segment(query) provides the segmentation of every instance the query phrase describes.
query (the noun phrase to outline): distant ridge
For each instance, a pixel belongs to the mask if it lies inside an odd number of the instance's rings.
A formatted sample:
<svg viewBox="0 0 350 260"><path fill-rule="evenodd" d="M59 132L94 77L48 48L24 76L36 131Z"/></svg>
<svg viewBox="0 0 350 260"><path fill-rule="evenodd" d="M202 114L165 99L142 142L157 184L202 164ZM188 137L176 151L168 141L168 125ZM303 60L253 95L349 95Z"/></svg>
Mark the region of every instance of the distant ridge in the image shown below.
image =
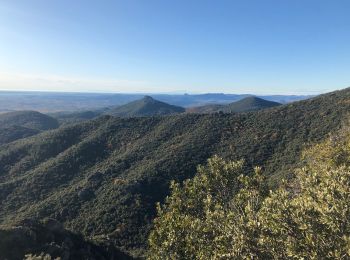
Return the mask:
<svg viewBox="0 0 350 260"><path fill-rule="evenodd" d="M134 101L122 106L114 108L106 112L106 114L119 117L141 117L145 116L164 115L175 114L185 112L185 109L181 107L172 105L156 100L149 96L146 96L140 100Z"/></svg>
<svg viewBox="0 0 350 260"><path fill-rule="evenodd" d="M191 113L212 113L217 112L234 113L254 111L268 108L275 107L281 105L281 103L270 101L254 96L250 96L240 100L226 105L222 105L216 104L197 107L189 108L187 111Z"/></svg>
<svg viewBox="0 0 350 260"><path fill-rule="evenodd" d="M280 103L272 101L269 101L255 96L251 96L243 99L236 102L231 103L227 105L223 108L223 112L244 112L253 111L257 110L264 109L281 105Z"/></svg>
<svg viewBox="0 0 350 260"><path fill-rule="evenodd" d="M109 107L125 105L129 102L135 101L141 99L146 95L150 95L155 99L169 104L188 108L202 106L210 104L228 104L249 96L254 95L254 93L248 94L224 94L220 93L192 94L161 94L157 93L149 94L143 94L97 93L82 93L40 92L19 92L0 91L0 112L4 112L24 110L32 110L47 113L52 113L66 111L74 112L81 111L92 111ZM313 97L309 95L255 95L266 100L278 102L284 104L306 99Z"/></svg>
<svg viewBox="0 0 350 260"><path fill-rule="evenodd" d="M11 112L0 114L0 145L6 144L17 140L35 135L43 131L58 128L59 124L57 120L47 115L34 111L14 111L16 112Z"/></svg>

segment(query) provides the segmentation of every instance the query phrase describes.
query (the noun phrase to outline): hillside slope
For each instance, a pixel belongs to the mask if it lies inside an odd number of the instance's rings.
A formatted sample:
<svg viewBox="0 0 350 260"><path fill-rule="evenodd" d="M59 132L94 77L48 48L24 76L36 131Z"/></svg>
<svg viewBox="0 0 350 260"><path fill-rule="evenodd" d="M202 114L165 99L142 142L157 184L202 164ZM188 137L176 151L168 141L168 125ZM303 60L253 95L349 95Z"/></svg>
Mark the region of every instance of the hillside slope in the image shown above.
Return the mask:
<svg viewBox="0 0 350 260"><path fill-rule="evenodd" d="M181 113L185 111L185 109L181 107L170 105L166 103L156 100L149 96L145 96L143 99L134 101L122 106L114 108L105 113L107 114L119 117L139 117L146 116L165 115Z"/></svg>
<svg viewBox="0 0 350 260"><path fill-rule="evenodd" d="M67 229L82 233L86 236L101 241L108 241L121 248L136 255L142 255L155 211L155 202L162 201L169 192L169 182L174 179L179 181L193 176L197 165L205 162L207 158L215 154L228 159L245 159L247 167L262 165L272 186L283 177L287 178L298 160L302 149L307 143L320 141L332 131L338 129L342 122L347 119L350 108L350 90L346 89L307 100L260 111L240 114L183 114L164 117L116 118L105 116L94 120L44 133L0 147L0 222L4 225L12 225L26 218L42 219L46 217L54 218L63 223Z"/></svg>

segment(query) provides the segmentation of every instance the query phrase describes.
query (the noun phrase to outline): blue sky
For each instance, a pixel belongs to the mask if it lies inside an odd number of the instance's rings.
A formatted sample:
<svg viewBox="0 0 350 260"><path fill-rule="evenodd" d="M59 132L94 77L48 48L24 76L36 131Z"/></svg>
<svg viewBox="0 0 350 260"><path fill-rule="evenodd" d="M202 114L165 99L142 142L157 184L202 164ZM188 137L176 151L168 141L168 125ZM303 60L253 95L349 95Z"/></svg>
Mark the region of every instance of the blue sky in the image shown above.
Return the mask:
<svg viewBox="0 0 350 260"><path fill-rule="evenodd" d="M0 0L0 89L65 91L114 92L155 92L200 93L209 92L275 94L304 94L325 92L350 86L350 0L219 0L215 1L147 0L100 1L78 0Z"/></svg>

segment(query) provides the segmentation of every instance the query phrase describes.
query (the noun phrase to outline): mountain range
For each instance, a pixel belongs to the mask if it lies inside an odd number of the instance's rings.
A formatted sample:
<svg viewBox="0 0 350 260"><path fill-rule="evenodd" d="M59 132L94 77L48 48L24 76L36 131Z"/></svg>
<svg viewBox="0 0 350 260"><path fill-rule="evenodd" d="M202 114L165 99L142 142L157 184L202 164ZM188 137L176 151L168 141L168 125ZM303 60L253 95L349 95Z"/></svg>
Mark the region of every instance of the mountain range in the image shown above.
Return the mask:
<svg viewBox="0 0 350 260"><path fill-rule="evenodd" d="M139 100L133 101L125 105L96 110L90 111L64 111L45 114L34 111L17 111L0 114L0 144L8 143L16 140L34 135L46 130L54 129L58 127L64 125L81 122L95 118L104 114L119 117L136 117L159 116L182 113L186 111L184 108L167 104L167 103L156 100L149 96L146 96ZM235 112L243 112L263 109L279 105L279 103L265 100L253 96L225 105L211 105L187 109L187 112L194 113L203 113L224 112L228 113Z"/></svg>
<svg viewBox="0 0 350 260"><path fill-rule="evenodd" d="M62 112L50 113L49 115L57 119L61 124L74 123L92 119L104 114L119 117L137 117L158 116L162 116L187 112L192 113L211 113L218 112L233 113L253 111L273 107L282 104L275 102L266 100L253 96L247 97L237 101L224 105L217 104L198 107L194 107L186 109L185 108L168 104L155 99L149 96L146 96L141 99L136 100L121 106L116 106L92 111L70 112Z"/></svg>
<svg viewBox="0 0 350 260"><path fill-rule="evenodd" d="M148 95L157 100L173 105L187 108L197 106L201 106L211 104L226 104L234 102L249 96L248 94L227 94L219 93L197 94L126 94L104 93L63 93L41 92L20 92L0 91L0 112L16 111L21 110L33 110L45 113L49 113L65 111L77 112L82 111L103 109L107 107L118 106L124 105L130 102L141 99L146 95ZM258 97L271 101L279 102L283 104L306 99L313 96L307 95L259 95Z"/></svg>
<svg viewBox="0 0 350 260"><path fill-rule="evenodd" d="M26 219L35 219L41 221L49 217L61 223L70 232L81 233L85 239L105 244L110 243L118 249L135 257L144 256L147 246L147 239L155 213L155 202L162 202L169 193L169 184L171 180L181 181L193 177L198 164L204 164L209 157L215 154L227 159L237 160L244 159L247 168L258 165L264 169L268 184L272 189L284 178L288 178L299 161L303 148L309 144L323 140L330 132L335 131L347 120L350 107L350 88L322 95L306 100L245 113L217 113L201 114L183 113L164 116L118 118L107 115L83 122L68 125L0 146L0 224L4 227L19 226ZM250 98L254 105L259 100Z"/></svg>

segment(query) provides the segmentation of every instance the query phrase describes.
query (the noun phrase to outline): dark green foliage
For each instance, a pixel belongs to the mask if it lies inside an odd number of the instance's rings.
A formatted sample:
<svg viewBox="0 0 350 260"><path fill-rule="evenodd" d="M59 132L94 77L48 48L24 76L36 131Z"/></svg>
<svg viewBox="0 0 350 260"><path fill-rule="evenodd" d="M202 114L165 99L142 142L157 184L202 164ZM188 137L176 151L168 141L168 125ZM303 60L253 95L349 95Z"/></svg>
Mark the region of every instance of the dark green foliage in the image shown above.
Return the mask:
<svg viewBox="0 0 350 260"><path fill-rule="evenodd" d="M185 109L181 107L170 105L166 103L156 100L149 96L145 96L143 99L134 101L127 104L110 110L106 112L107 114L119 117L137 117L148 116L165 115L181 113L185 111Z"/></svg>
<svg viewBox="0 0 350 260"><path fill-rule="evenodd" d="M58 123L57 120L51 117L35 111L17 111L15 112L11 112L3 114L0 114L0 127L2 128L16 125L38 130L45 130L54 129L58 127Z"/></svg>
<svg viewBox="0 0 350 260"><path fill-rule="evenodd" d="M170 180L181 181L195 175L197 165L202 164L215 153L226 159L236 160L245 159L247 169L260 164L268 174L267 179L270 184L278 183L281 178L288 176L299 160L302 149L306 144L322 140L332 131L336 130L347 116L350 109L350 89L325 95L309 100L260 111L240 114L184 114L162 117L128 118L115 118L107 116L44 133L0 147L0 221L4 224L13 224L23 219L52 217L63 223L67 228L99 241L111 241L117 246L137 255L144 254L147 239L155 213L155 203L163 200L169 193Z"/></svg>
<svg viewBox="0 0 350 260"><path fill-rule="evenodd" d="M27 255L48 255L55 259L59 257L62 259L80 260L91 259L131 259L131 258L112 247L101 246L85 240L82 236L73 233L64 229L62 225L56 221L51 219L47 219L41 222L25 220L13 227L0 227L0 259L22 260Z"/></svg>

